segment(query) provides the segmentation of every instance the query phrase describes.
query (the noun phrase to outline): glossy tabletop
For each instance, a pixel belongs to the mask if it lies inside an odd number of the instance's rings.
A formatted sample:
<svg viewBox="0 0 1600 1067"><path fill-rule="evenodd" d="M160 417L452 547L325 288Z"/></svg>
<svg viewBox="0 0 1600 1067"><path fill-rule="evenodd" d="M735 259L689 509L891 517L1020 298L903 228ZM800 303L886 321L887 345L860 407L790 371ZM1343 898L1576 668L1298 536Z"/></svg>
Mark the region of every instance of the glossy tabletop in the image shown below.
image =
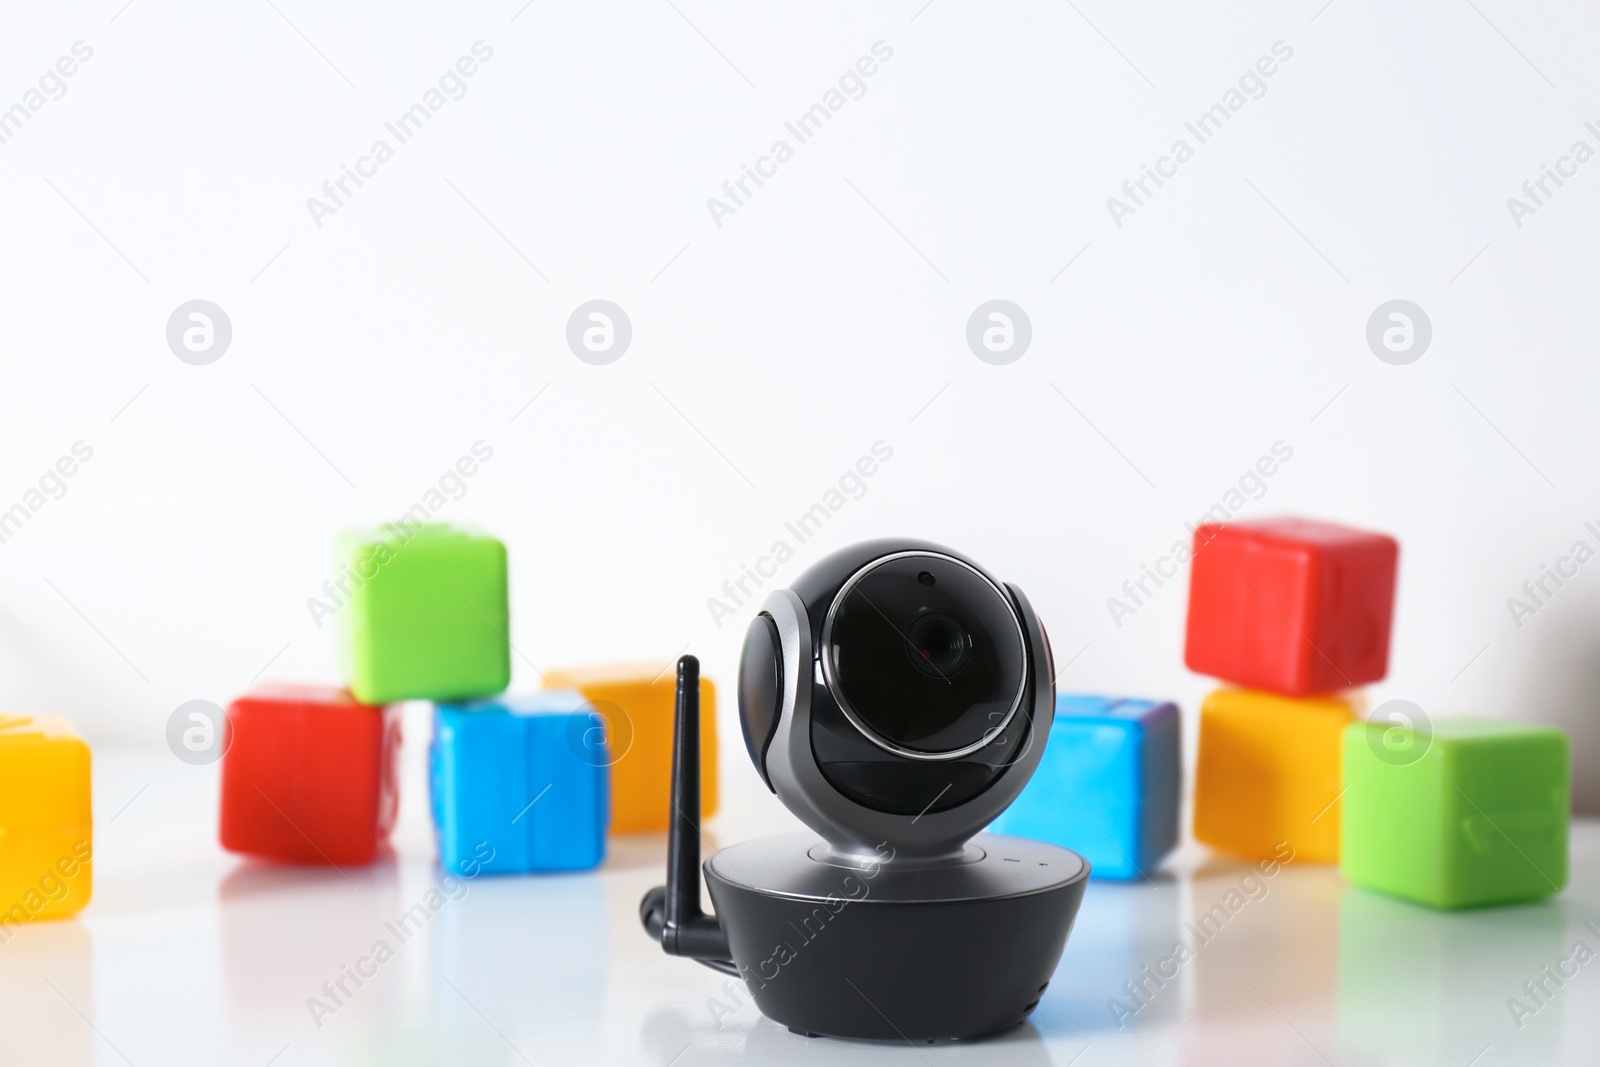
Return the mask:
<svg viewBox="0 0 1600 1067"><path fill-rule="evenodd" d="M1290 863L1272 876L1189 845L1147 882L1092 883L1056 976L1028 1024L995 1040L959 1045L855 1044L799 1037L761 1017L736 984L705 968L663 956L638 927L638 898L663 875L665 840L652 836L616 839L604 868L584 875L444 880L434 864L417 760L410 763L393 855L366 869L282 868L233 858L215 845L216 768L190 768L163 752L96 752L96 894L79 918L32 925L0 947L0 1063L71 1067L78 1064L201 1065L641 1063L684 1067L751 1056L764 1063L1267 1064L1594 1064L1600 1044L1600 963L1576 946L1600 953L1600 822L1576 824L1571 887L1552 902L1472 912L1440 914L1347 887L1334 868ZM797 827L744 767L729 767L725 812L707 828L723 844Z"/></svg>

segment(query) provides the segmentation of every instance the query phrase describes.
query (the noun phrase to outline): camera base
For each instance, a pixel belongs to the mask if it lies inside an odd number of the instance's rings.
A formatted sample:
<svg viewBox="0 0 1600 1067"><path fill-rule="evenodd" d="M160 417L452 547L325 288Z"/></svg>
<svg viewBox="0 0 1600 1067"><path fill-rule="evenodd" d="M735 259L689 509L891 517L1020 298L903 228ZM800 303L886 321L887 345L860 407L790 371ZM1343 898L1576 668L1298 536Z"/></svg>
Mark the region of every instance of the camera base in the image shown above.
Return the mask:
<svg viewBox="0 0 1600 1067"><path fill-rule="evenodd" d="M704 863L705 879L735 962L761 1012L796 1033L867 1040L914 1041L961 1040L997 1033L1020 1024L1037 1004L1056 967L1083 896L1090 865L1074 852L1036 841L988 834L973 838L959 859L926 863L840 860L815 838L800 834L749 841L720 851Z"/></svg>

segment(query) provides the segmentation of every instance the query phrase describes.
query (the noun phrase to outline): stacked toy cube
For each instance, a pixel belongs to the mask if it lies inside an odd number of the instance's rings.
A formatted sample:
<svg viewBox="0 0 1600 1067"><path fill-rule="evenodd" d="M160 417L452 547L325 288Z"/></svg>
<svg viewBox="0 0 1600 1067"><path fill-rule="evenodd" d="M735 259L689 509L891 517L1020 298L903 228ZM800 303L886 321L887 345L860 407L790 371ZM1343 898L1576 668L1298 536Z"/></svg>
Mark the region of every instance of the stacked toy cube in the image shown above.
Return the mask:
<svg viewBox="0 0 1600 1067"><path fill-rule="evenodd" d="M1268 858L1281 843L1293 849L1297 861L1333 862L1339 852L1342 735L1360 712L1358 687L1385 677L1399 547L1392 538L1322 522L1278 519L1225 525L1202 524L1195 532L1185 650L1188 668L1238 685L1212 693L1202 704L1194 815L1194 834L1202 843L1249 858Z"/></svg>
<svg viewBox="0 0 1600 1067"><path fill-rule="evenodd" d="M603 722L576 691L553 691L526 698L502 698L437 706L429 759L431 804L441 865L455 874L572 870L590 869L603 861L608 819L608 753Z"/></svg>
<svg viewBox="0 0 1600 1067"><path fill-rule="evenodd" d="M230 743L223 761L221 840L231 850L287 862L350 865L368 863L379 855L396 819L399 701L426 700L434 704L429 756L429 803L442 867L458 875L583 870L603 862L607 833L666 829L676 680L660 668L598 668L550 673L546 691L531 697L504 697L511 674L507 549L494 537L452 526L391 524L344 534L337 541L337 576L328 586L338 623L341 661L349 688L264 686L236 700L229 709ZM703 815L716 807L716 742L713 686L702 679Z"/></svg>
<svg viewBox="0 0 1600 1067"><path fill-rule="evenodd" d="M1433 907L1454 908L1535 899L1556 892L1566 883L1570 778L1568 742L1559 730L1484 719L1452 718L1429 725L1425 717L1378 708L1372 721L1356 721L1365 708L1357 687L1385 677L1399 546L1388 536L1302 519L1198 527L1195 538L1186 644L1187 666L1239 685L1212 693L1202 706L1194 820L1197 840L1249 858L1266 858L1282 843L1293 849L1296 861L1339 862L1348 881Z"/></svg>
<svg viewBox="0 0 1600 1067"><path fill-rule="evenodd" d="M223 758L219 829L221 844L230 850L285 862L342 866L367 864L375 858L393 826L398 806L396 763L399 740L399 709L365 704L340 687L264 685L233 701L228 710L230 740Z"/></svg>
<svg viewBox="0 0 1600 1067"><path fill-rule="evenodd" d="M234 701L229 710L231 738L223 763L221 840L228 849L287 862L351 865L369 863L379 854L394 824L398 803L399 700L435 701L429 793L443 867L452 871L518 872L591 868L603 859L607 808L607 762L599 720L576 693L550 694L534 701L492 700L510 681L507 553L499 539L447 525L392 525L345 534L337 541L338 577L333 583L346 688L264 686Z"/></svg>
<svg viewBox="0 0 1600 1067"><path fill-rule="evenodd" d="M380 852L394 824L398 805L397 759L400 737L398 700L474 697L500 691L510 680L505 546L493 538L446 526L392 524L382 529L349 533L337 540L336 578L329 584L347 687L265 685L237 698L228 709L230 735L222 769L220 839L229 850L287 862L342 866L370 863Z"/></svg>
<svg viewBox="0 0 1600 1067"><path fill-rule="evenodd" d="M487 696L502 692L510 681L510 657L507 556L505 546L495 538L439 524L406 530L396 527L348 532L338 540L338 554L356 586L341 615L341 658L352 693L365 703L376 704L409 699L446 700Z"/></svg>

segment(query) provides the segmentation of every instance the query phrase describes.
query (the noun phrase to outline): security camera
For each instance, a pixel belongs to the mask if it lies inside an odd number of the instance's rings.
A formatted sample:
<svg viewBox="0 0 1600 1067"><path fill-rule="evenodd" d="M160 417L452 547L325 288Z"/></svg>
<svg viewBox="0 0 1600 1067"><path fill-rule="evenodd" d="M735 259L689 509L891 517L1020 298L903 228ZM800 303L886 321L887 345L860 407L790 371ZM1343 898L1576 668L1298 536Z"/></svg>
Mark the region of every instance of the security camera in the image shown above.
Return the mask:
<svg viewBox="0 0 1600 1067"><path fill-rule="evenodd" d="M916 541L872 541L832 554L802 575L793 588L773 592L749 626L741 659L739 704L746 745L759 774L791 811L826 840L833 859L957 860L966 841L1000 814L1020 792L1038 763L1053 715L1053 674L1047 638L1025 597L952 550Z"/></svg>
<svg viewBox="0 0 1600 1067"><path fill-rule="evenodd" d="M978 833L1017 797L1040 760L1055 708L1049 640L1025 596L955 551L922 541L880 539L830 554L766 601L746 633L738 685L741 722L750 757L766 786L813 832L750 841L718 851L703 866L716 915L700 910L698 832L687 813L698 811L698 662L680 659L668 884L645 895L640 918L666 950L742 978L762 1013L800 1034L864 1039L968 1039L1016 1026L1035 1008L1057 964L1084 892L1089 864L1073 852L1045 843Z"/></svg>

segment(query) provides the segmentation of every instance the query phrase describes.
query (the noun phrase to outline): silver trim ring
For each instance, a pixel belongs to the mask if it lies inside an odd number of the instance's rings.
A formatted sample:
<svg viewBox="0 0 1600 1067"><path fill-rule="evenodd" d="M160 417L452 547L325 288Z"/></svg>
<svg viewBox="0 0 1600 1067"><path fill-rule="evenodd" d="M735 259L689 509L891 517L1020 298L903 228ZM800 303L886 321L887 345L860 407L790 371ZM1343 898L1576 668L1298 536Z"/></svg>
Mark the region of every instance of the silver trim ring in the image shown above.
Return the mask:
<svg viewBox="0 0 1600 1067"><path fill-rule="evenodd" d="M845 716L868 740L888 752L909 759L924 761L949 761L969 755L984 748L1009 727L1025 699L1029 677L1028 662L1028 643L1015 606L1005 591L995 582L971 564L943 553L928 551L909 550L895 553L874 560L854 573L842 586L830 605L824 623L818 656L826 685ZM968 570L998 595L1008 608L1022 652L1024 665L1011 707L1001 722L985 733L980 740L961 749L934 753L923 752L903 747L885 738L866 723L850 704L836 680L836 670L833 664L831 635L839 605L858 583L878 568L893 561L910 557L938 559Z"/></svg>

